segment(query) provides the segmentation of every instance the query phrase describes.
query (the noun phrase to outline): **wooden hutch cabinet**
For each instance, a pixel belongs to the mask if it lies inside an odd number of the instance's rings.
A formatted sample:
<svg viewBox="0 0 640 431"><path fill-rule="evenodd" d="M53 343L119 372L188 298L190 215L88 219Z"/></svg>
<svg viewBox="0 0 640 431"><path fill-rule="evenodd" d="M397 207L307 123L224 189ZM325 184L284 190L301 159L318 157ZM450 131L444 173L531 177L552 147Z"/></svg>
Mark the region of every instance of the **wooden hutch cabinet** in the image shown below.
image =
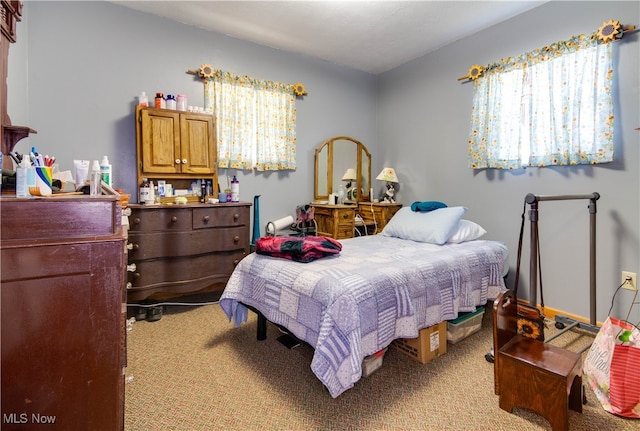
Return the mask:
<svg viewBox="0 0 640 431"><path fill-rule="evenodd" d="M124 429L124 371L126 363L125 235L122 228L122 212L118 200L112 196L95 197L74 196L68 197L27 198L4 197L0 199L1 211L0 257L1 261L1 405L2 429L120 430Z"/></svg>
<svg viewBox="0 0 640 431"><path fill-rule="evenodd" d="M188 177L193 178L205 178L212 179L212 184L217 184L217 145L214 119L213 115L137 106L136 112L137 149L138 155L138 174L139 180L144 177L150 178L171 179Z"/></svg>

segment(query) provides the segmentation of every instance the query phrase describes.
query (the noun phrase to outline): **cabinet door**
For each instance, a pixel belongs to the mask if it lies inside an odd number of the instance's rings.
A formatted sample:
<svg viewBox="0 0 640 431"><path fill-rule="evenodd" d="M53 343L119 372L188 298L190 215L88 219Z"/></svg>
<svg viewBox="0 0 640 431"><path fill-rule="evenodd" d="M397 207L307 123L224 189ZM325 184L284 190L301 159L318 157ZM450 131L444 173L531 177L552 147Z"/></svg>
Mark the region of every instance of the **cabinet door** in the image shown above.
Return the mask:
<svg viewBox="0 0 640 431"><path fill-rule="evenodd" d="M182 157L180 149L181 138L180 135L180 115L178 112L166 110L156 110L142 109L140 113L141 140L142 140L140 149L142 153L142 172L154 174L159 173L181 173Z"/></svg>
<svg viewBox="0 0 640 431"><path fill-rule="evenodd" d="M180 114L181 145L182 173L209 175L215 173L215 163L217 150L213 117L208 115L188 114Z"/></svg>

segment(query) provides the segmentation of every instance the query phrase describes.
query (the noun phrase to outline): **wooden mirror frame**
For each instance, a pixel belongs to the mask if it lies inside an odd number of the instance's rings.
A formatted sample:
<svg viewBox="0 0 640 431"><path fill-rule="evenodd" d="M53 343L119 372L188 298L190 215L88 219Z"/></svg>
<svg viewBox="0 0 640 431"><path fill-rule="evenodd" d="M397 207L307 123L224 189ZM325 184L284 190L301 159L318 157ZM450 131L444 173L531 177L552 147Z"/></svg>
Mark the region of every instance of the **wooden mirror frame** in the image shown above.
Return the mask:
<svg viewBox="0 0 640 431"><path fill-rule="evenodd" d="M352 137L344 136L337 136L329 139L315 150L315 166L314 201L328 200L329 194L337 192L342 177L347 168L355 168L357 173L356 186L357 196L355 200L347 202L355 204L370 201L369 191L372 186L371 179L371 155L365 145ZM353 159L342 157L347 153L353 153ZM348 148L353 143L353 152ZM338 176L334 177L334 171Z"/></svg>

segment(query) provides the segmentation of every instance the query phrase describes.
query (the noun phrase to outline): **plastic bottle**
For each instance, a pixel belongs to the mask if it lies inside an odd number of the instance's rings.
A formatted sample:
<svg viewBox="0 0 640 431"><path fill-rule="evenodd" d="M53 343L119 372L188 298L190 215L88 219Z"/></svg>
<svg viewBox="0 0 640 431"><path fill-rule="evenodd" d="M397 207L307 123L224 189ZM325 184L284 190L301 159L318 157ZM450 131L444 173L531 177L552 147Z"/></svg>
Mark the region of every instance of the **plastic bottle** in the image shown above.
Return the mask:
<svg viewBox="0 0 640 431"><path fill-rule="evenodd" d="M168 93L166 100L166 108L169 109L176 110L177 108L177 103L173 95L169 94Z"/></svg>
<svg viewBox="0 0 640 431"><path fill-rule="evenodd" d="M185 95L183 94L178 94L177 96L176 109L180 111L186 111L187 109L187 99Z"/></svg>
<svg viewBox="0 0 640 431"><path fill-rule="evenodd" d="M113 187L112 182L112 165L110 164L107 156L104 156L100 164L101 179L105 182L108 186Z"/></svg>
<svg viewBox="0 0 640 431"><path fill-rule="evenodd" d="M101 175L100 166L98 160L94 160L92 166L90 173L90 196L97 196L101 195Z"/></svg>
<svg viewBox="0 0 640 431"><path fill-rule="evenodd" d="M22 165L18 165L16 168L16 197L26 197L30 195L28 190L27 179L27 170L28 168Z"/></svg>
<svg viewBox="0 0 640 431"><path fill-rule="evenodd" d="M339 185L338 194L338 204L342 205L343 204L345 203L345 186L342 184Z"/></svg>
<svg viewBox="0 0 640 431"><path fill-rule="evenodd" d="M147 178L143 178L142 184L140 185L139 194L139 203L142 204L146 204L150 197L150 186L149 182Z"/></svg>
<svg viewBox="0 0 640 431"><path fill-rule="evenodd" d="M212 182L209 180L207 180L206 183L206 195L209 196L213 196Z"/></svg>
<svg viewBox="0 0 640 431"><path fill-rule="evenodd" d="M161 92L157 92L154 100L154 104L155 108L164 108L164 94Z"/></svg>
<svg viewBox="0 0 640 431"><path fill-rule="evenodd" d="M201 181L201 197L200 201L205 204L207 197L206 183L203 179L203 181Z"/></svg>
<svg viewBox="0 0 640 431"><path fill-rule="evenodd" d="M239 202L239 182L235 175L234 175L232 180L231 183L231 201L234 202Z"/></svg>
<svg viewBox="0 0 640 431"><path fill-rule="evenodd" d="M138 98L138 105L141 106L148 107L148 97L146 94L146 92L142 91L144 92L141 92Z"/></svg>

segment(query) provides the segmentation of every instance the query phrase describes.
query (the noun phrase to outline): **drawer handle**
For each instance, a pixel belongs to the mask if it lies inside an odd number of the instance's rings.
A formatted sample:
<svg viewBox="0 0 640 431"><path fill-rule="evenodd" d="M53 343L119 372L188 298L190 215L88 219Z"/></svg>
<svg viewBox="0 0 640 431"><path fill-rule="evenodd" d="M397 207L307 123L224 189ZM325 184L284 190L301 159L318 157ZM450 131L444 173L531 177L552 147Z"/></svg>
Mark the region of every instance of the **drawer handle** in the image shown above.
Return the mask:
<svg viewBox="0 0 640 431"><path fill-rule="evenodd" d="M138 217L136 217L133 219L133 223L135 224L139 224L141 221L142 220Z"/></svg>
<svg viewBox="0 0 640 431"><path fill-rule="evenodd" d="M343 213L343 218L346 219L350 218L349 217L349 214L345 213L344 215Z"/></svg>
<svg viewBox="0 0 640 431"><path fill-rule="evenodd" d="M239 264L240 260L237 259L233 261L234 266L237 266Z"/></svg>
<svg viewBox="0 0 640 431"><path fill-rule="evenodd" d="M238 236L234 236L233 240L235 244L239 243L240 239L240 237Z"/></svg>
<svg viewBox="0 0 640 431"><path fill-rule="evenodd" d="M207 215L203 217L203 221L204 223L208 223L210 219L210 217L211 216Z"/></svg>
<svg viewBox="0 0 640 431"><path fill-rule="evenodd" d="M173 223L177 222L178 219L177 216L172 216L171 218L171 222L175 222Z"/></svg>
<svg viewBox="0 0 640 431"><path fill-rule="evenodd" d="M235 213L233 216L234 221L235 221L239 220L240 216L238 213Z"/></svg>
<svg viewBox="0 0 640 431"><path fill-rule="evenodd" d="M136 264L134 263L132 264L127 265L127 270L128 272L132 272L136 271Z"/></svg>
<svg viewBox="0 0 640 431"><path fill-rule="evenodd" d="M140 278L140 273L136 272L133 274L134 278Z"/></svg>
<svg viewBox="0 0 640 431"><path fill-rule="evenodd" d="M131 289L133 286L134 285L130 282L127 282L126 287L126 289Z"/></svg>

